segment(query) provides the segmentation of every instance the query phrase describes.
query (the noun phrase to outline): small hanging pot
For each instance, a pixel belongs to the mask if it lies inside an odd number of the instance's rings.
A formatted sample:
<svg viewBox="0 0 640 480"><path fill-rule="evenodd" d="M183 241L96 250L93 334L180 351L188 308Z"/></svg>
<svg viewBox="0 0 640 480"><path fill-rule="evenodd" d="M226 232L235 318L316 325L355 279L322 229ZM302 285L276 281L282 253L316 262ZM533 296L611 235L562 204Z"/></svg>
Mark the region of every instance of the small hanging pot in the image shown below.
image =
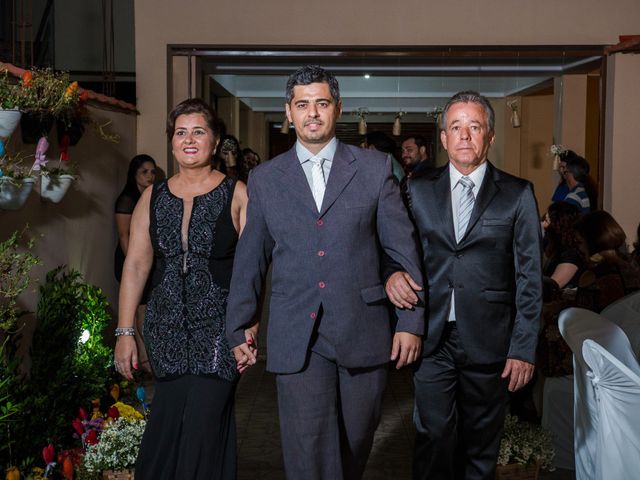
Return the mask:
<svg viewBox="0 0 640 480"><path fill-rule="evenodd" d="M19 110L15 109L10 110L0 109L0 139L5 139L11 137L17 126L20 121L21 116L21 112Z"/></svg>
<svg viewBox="0 0 640 480"><path fill-rule="evenodd" d="M36 179L32 177L28 177L18 180L6 176L4 177L0 177L0 209L7 210L18 210L25 204L33 188Z"/></svg>
<svg viewBox="0 0 640 480"><path fill-rule="evenodd" d="M71 185L76 178L72 175L65 174L59 175L49 175L41 175L40 195L42 199L54 203L59 203L63 198Z"/></svg>

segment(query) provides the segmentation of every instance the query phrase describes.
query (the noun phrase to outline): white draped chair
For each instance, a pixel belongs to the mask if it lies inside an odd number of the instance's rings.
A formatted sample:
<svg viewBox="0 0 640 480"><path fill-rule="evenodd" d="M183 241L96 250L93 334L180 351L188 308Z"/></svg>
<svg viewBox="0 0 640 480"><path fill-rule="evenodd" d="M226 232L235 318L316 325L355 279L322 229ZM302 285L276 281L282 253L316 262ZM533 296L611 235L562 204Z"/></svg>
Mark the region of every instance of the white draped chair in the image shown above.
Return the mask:
<svg viewBox="0 0 640 480"><path fill-rule="evenodd" d="M560 313L559 326L562 335L574 353L574 437L576 480L625 480L631 478L640 478L640 420L633 426L628 416L640 417L640 383L633 387L635 379L640 379L640 368L627 337L620 327L599 314L581 308L570 308ZM626 423L630 426L623 431L617 426L619 435L611 435L612 425ZM624 366L624 373L615 373L620 365ZM607 353L607 360L601 360L603 351ZM633 475L627 477L625 471L634 471ZM626 463L622 467L611 462Z"/></svg>
<svg viewBox="0 0 640 480"><path fill-rule="evenodd" d="M632 349L637 358L640 358L640 291L630 294L606 307L600 314L620 327L626 334L631 344Z"/></svg>
<svg viewBox="0 0 640 480"><path fill-rule="evenodd" d="M599 480L626 480L640 477L640 368L636 360L625 354L626 360L631 360L630 364L626 364L593 340L585 340L583 347L583 356L587 365L591 368L590 377L595 393L598 420L594 479Z"/></svg>

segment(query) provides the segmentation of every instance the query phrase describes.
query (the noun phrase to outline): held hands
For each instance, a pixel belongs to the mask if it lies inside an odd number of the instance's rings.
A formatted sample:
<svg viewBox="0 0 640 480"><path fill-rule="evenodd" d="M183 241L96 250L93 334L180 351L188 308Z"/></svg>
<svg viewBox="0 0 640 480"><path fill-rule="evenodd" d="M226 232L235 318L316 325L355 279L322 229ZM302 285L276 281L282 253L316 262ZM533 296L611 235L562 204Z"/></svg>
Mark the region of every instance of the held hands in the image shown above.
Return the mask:
<svg viewBox="0 0 640 480"><path fill-rule="evenodd" d="M509 378L508 390L511 392L515 392L527 384L532 378L535 366L532 364L525 361L510 358L507 359L505 367L501 376L503 378Z"/></svg>
<svg viewBox="0 0 640 480"><path fill-rule="evenodd" d="M421 337L407 332L396 332L393 338L392 350L390 359L393 361L398 360L396 364L396 369L399 369L416 361L420 357L422 345L422 341Z"/></svg>
<svg viewBox="0 0 640 480"><path fill-rule="evenodd" d="M407 272L399 271L392 274L388 279L385 286L386 293L390 301L397 307L403 309L412 309L418 302L418 297L415 292L422 290L422 287L416 283L410 275Z"/></svg>
<svg viewBox="0 0 640 480"><path fill-rule="evenodd" d="M114 354L114 366L117 372L127 379L129 380L133 380L133 369L138 370L138 358L136 342L133 336L124 335L122 336L118 336L117 339Z"/></svg>
<svg viewBox="0 0 640 480"><path fill-rule="evenodd" d="M257 360L257 325L245 330L245 336L246 342L233 348L232 351L236 360L238 372L241 374L250 366L254 365Z"/></svg>

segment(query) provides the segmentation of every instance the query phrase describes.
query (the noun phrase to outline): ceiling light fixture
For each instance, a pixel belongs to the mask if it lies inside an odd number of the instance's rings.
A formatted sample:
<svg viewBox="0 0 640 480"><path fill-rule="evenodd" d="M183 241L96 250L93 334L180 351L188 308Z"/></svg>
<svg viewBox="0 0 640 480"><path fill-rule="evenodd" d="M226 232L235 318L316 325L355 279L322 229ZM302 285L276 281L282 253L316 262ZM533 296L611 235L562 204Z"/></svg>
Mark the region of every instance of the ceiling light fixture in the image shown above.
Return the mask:
<svg viewBox="0 0 640 480"><path fill-rule="evenodd" d="M370 79L371 75L370 77L370 74L366 73L365 75L364 73L364 78L366 79Z"/></svg>

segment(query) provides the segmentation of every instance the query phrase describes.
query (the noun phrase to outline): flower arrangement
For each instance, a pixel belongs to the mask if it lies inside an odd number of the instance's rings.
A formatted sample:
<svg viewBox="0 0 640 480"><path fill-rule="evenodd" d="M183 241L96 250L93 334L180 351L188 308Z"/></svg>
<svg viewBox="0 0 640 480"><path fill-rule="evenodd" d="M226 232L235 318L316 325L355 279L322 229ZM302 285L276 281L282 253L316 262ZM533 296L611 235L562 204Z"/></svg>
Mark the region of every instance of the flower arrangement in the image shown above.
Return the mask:
<svg viewBox="0 0 640 480"><path fill-rule="evenodd" d="M560 144L552 144L550 148L550 153L555 156L562 156L567 150L565 147Z"/></svg>
<svg viewBox="0 0 640 480"><path fill-rule="evenodd" d="M24 72L18 85L16 107L25 113L34 113L40 115L50 115L58 117L75 108L80 100L77 81L71 82L67 72L55 72L50 69L33 69Z"/></svg>
<svg viewBox="0 0 640 480"><path fill-rule="evenodd" d="M503 437L500 446L498 460L498 465L517 464L523 465L532 464L537 464L544 469L553 470L551 463L555 454L552 446L550 433L538 425L526 422L520 422L517 416L506 415Z"/></svg>
<svg viewBox="0 0 640 480"><path fill-rule="evenodd" d="M144 419L129 418L122 416L107 424L100 435L96 444L88 446L83 461L84 467L90 474L95 474L105 470L126 470L134 466L146 424Z"/></svg>

